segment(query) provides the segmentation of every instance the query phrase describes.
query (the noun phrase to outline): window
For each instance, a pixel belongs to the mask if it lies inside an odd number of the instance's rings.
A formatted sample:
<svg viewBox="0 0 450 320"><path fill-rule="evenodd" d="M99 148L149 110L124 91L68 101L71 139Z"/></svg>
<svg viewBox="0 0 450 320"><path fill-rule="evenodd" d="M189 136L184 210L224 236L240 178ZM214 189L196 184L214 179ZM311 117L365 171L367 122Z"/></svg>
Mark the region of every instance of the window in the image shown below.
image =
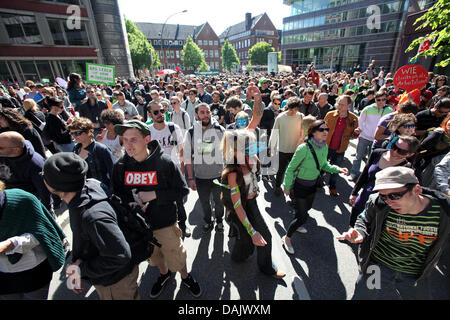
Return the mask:
<svg viewBox="0 0 450 320"><path fill-rule="evenodd" d="M170 58L174 58L174 51L170 51Z"/></svg>
<svg viewBox="0 0 450 320"><path fill-rule="evenodd" d="M180 51L177 50L176 53L176 58L180 58Z"/></svg>
<svg viewBox="0 0 450 320"><path fill-rule="evenodd" d="M42 43L42 39L39 32L35 17L31 16L17 15L2 13L0 16L2 19L8 33L8 35L11 40L13 44L38 44Z"/></svg>
<svg viewBox="0 0 450 320"><path fill-rule="evenodd" d="M209 40L209 46L212 46L213 45L213 41L211 40Z"/></svg>
<svg viewBox="0 0 450 320"><path fill-rule="evenodd" d="M218 41L216 39L214 42L215 47L216 46L218 46Z"/></svg>
<svg viewBox="0 0 450 320"><path fill-rule="evenodd" d="M65 37L64 28L62 24L63 24L63 20L57 19L48 19L48 22L53 39L55 45L66 45L67 41Z"/></svg>
<svg viewBox="0 0 450 320"><path fill-rule="evenodd" d="M210 57L208 55L208 50L205 50L204 53L205 58L206 58Z"/></svg>
<svg viewBox="0 0 450 320"><path fill-rule="evenodd" d="M209 50L209 55L212 59L214 56L214 51L213 50Z"/></svg>
<svg viewBox="0 0 450 320"><path fill-rule="evenodd" d="M203 45L203 41L202 40L198 40L198 45L201 46Z"/></svg>
<svg viewBox="0 0 450 320"><path fill-rule="evenodd" d="M219 51L217 50L215 50L214 53L215 58L219 58Z"/></svg>
<svg viewBox="0 0 450 320"><path fill-rule="evenodd" d="M75 29L71 30L67 28L67 24L63 23L64 27L65 35L67 39L67 43L68 45L79 46L88 46L89 44L89 39L86 22L81 22L81 29Z"/></svg>

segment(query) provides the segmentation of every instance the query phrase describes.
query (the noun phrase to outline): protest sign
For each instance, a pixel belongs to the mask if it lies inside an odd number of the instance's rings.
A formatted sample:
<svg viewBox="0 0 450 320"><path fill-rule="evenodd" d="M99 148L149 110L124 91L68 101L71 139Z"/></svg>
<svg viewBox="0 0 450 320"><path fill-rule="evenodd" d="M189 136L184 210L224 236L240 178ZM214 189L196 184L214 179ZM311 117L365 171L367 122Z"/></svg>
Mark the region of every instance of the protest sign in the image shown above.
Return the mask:
<svg viewBox="0 0 450 320"><path fill-rule="evenodd" d="M394 78L394 85L409 92L415 89L422 89L428 82L428 71L420 65L407 65L402 67L395 73Z"/></svg>
<svg viewBox="0 0 450 320"><path fill-rule="evenodd" d="M87 83L105 84L114 85L115 83L115 68L114 66L94 64L92 63L86 63L86 71Z"/></svg>

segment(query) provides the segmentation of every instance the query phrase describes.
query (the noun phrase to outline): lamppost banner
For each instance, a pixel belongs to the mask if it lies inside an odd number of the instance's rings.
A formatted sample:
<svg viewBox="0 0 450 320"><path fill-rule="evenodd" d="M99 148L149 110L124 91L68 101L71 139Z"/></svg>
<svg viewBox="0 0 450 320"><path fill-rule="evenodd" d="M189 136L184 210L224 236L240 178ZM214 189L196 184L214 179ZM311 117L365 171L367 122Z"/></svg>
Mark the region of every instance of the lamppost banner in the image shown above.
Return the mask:
<svg viewBox="0 0 450 320"><path fill-rule="evenodd" d="M90 63L86 63L86 74L87 80L86 78L87 83L105 84L114 85L115 83L115 66L106 65L102 65Z"/></svg>

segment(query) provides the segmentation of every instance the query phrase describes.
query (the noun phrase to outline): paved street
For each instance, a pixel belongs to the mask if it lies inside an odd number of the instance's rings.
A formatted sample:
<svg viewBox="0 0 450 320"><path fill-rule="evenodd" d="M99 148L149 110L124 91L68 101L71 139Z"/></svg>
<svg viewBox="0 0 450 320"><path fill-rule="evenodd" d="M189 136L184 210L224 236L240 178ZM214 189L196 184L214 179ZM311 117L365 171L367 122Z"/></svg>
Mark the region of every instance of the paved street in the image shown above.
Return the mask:
<svg viewBox="0 0 450 320"><path fill-rule="evenodd" d="M342 177L338 183L339 198L328 197L328 187L318 193L309 219L305 226L309 230L307 234L296 233L292 239L296 252L294 256L288 256L282 247L281 241L292 218L292 210L283 196L279 198L275 197L270 184L265 181L260 182L261 193L258 199L259 207L272 233L273 249L273 261L288 275L282 280L275 280L260 273L256 263L256 253L249 262L238 264L231 261L229 249L234 241L228 237L229 226L225 223L225 233L210 232L205 234L203 228L202 213L196 192L190 192L186 206L188 222L192 230L192 237L184 239L188 255L188 267L204 289L201 299L208 300L336 300L350 299L353 295L354 285L358 274L356 258L352 246L345 242L340 242L334 238L347 229L351 209L347 202L353 183ZM60 278L60 273L55 273L51 286L49 299L99 299L94 289L86 283L84 293L77 295L67 289L64 278ZM434 299L450 299L450 286L448 278L450 261L448 252L441 261L432 277ZM181 278L178 273L170 282L158 299L165 300L194 300L185 287L181 287ZM158 275L157 268L151 267L145 262L140 265L140 288L143 299L150 299L150 289ZM65 233L71 238L66 212L57 219L63 224ZM353 159L350 154L354 152L354 148L348 148L346 157ZM344 165L350 169L350 162L346 161Z"/></svg>

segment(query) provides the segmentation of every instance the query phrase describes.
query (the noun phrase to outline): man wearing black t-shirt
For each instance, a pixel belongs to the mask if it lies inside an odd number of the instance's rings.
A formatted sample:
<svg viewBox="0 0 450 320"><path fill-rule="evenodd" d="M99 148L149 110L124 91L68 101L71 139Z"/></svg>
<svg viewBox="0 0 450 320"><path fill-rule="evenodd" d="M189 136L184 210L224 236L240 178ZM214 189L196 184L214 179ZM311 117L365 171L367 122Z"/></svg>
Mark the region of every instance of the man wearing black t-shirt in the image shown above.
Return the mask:
<svg viewBox="0 0 450 320"><path fill-rule="evenodd" d="M446 98L437 102L432 109L422 111L416 114L417 121L416 130L416 135L421 136L425 134L427 129L439 127L447 115L450 111L450 98Z"/></svg>
<svg viewBox="0 0 450 320"><path fill-rule="evenodd" d="M225 127L225 116L226 112L224 107L220 102L220 94L217 90L212 93L212 97L213 101L210 105L211 117L215 119L219 124Z"/></svg>
<svg viewBox="0 0 450 320"><path fill-rule="evenodd" d="M270 103L270 96L272 91L268 88L268 79L264 78L261 78L259 82L260 86L260 90L263 103L264 101L265 106L268 106Z"/></svg>

